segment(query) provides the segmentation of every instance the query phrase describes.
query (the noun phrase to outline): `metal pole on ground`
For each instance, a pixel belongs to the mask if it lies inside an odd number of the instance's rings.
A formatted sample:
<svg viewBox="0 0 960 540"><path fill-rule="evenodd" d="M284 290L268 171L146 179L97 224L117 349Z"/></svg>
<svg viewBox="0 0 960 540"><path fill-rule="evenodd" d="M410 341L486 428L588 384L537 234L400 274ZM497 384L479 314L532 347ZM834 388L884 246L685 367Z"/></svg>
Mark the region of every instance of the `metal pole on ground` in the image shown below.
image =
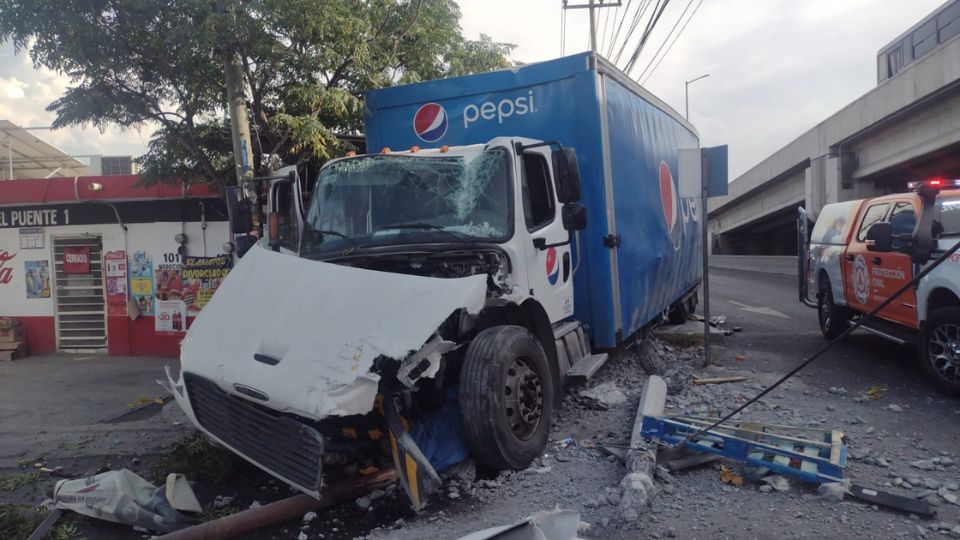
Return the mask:
<svg viewBox="0 0 960 540"><path fill-rule="evenodd" d="M183 529L158 537L157 540L218 540L232 538L265 527L303 516L306 512L320 510L364 495L369 492L396 482L397 477L395 469L391 467L351 482L344 482L324 488L319 499L303 494L288 498Z"/></svg>

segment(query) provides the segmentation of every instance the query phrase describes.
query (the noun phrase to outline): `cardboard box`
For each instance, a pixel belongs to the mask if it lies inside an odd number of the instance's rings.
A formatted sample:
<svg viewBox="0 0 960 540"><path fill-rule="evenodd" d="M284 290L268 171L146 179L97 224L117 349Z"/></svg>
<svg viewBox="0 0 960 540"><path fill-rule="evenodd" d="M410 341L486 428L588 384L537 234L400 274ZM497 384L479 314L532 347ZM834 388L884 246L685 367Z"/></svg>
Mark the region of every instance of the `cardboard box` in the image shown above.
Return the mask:
<svg viewBox="0 0 960 540"><path fill-rule="evenodd" d="M5 362L27 357L27 349L25 341L18 341L16 342L0 342L0 361Z"/></svg>
<svg viewBox="0 0 960 540"><path fill-rule="evenodd" d="M0 326L0 343L9 343L25 341L25 333L22 327L18 325L19 326L12 326L5 328Z"/></svg>

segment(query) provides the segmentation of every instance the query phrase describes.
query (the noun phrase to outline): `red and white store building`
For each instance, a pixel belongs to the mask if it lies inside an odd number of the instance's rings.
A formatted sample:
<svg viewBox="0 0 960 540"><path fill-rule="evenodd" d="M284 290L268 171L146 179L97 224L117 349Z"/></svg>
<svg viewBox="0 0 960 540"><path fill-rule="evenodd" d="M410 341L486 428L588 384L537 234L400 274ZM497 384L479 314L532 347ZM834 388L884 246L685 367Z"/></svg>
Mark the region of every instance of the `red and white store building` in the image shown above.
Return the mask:
<svg viewBox="0 0 960 540"><path fill-rule="evenodd" d="M30 354L57 352L106 352L111 355L177 356L184 332L228 270L231 257L223 252L230 236L223 196L207 185L141 187L137 175L10 180L0 182L0 316L18 319L25 330Z"/></svg>

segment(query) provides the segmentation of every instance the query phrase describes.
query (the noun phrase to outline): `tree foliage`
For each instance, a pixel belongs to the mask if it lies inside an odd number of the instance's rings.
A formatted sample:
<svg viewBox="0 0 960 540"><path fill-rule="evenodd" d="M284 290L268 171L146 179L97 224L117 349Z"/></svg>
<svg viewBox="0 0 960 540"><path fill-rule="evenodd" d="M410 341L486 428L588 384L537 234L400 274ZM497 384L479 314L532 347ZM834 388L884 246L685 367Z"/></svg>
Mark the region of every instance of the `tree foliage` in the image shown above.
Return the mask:
<svg viewBox="0 0 960 540"><path fill-rule="evenodd" d="M56 114L55 127L90 124L99 128L157 125L147 153L141 159L142 171L147 180L199 178L227 183L233 176L232 144L226 108L224 62L234 52L241 56L253 140L254 165L260 170L271 155L288 164L329 158L345 149L335 135L361 132L363 114L362 93L368 89L505 68L513 46L482 36L474 42L461 37L460 11L454 0L0 0L0 40L12 40L18 51L28 51L34 63L66 74L72 82L64 94L47 107Z"/></svg>

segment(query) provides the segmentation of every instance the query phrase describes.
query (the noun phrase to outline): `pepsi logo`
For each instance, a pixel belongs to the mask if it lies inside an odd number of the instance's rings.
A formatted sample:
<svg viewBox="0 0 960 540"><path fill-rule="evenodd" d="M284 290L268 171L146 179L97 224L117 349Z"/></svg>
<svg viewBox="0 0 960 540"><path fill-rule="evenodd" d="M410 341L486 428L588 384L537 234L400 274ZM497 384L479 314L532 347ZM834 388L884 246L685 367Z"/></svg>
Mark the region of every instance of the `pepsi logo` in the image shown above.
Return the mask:
<svg viewBox="0 0 960 540"><path fill-rule="evenodd" d="M448 116L446 111L440 104L434 103L427 103L419 108L414 117L414 130L418 138L426 142L434 142L438 141L445 135L448 125Z"/></svg>
<svg viewBox="0 0 960 540"><path fill-rule="evenodd" d="M679 250L682 237L682 226L680 216L680 203L670 167L662 160L659 167L659 178L662 208L664 213L665 223L675 250Z"/></svg>
<svg viewBox="0 0 960 540"><path fill-rule="evenodd" d="M557 283L559 275L559 265L557 261L557 254L556 249L551 247L547 250L546 257L546 271L549 284L554 285Z"/></svg>

